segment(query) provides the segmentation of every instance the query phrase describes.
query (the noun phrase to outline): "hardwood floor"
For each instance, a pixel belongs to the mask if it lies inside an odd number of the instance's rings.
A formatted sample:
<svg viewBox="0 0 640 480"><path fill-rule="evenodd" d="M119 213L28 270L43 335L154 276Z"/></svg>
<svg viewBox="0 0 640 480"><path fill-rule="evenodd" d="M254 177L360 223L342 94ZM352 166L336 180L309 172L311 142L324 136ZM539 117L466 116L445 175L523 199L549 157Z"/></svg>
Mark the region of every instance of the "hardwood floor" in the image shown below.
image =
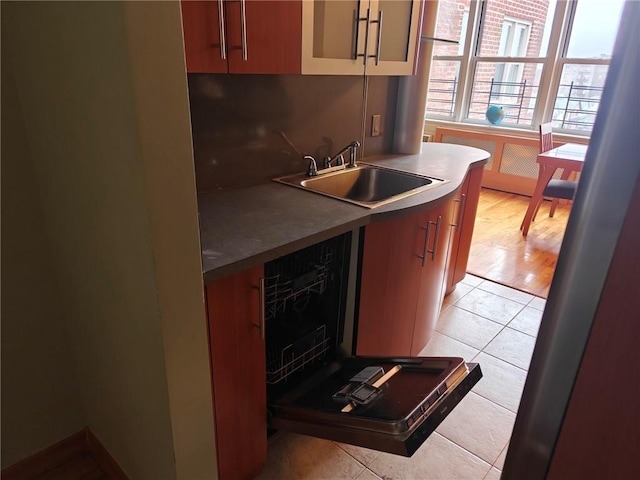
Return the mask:
<svg viewBox="0 0 640 480"><path fill-rule="evenodd" d="M569 215L571 209L569 205L559 205L552 219L548 215L551 202L545 201L541 206L534 222L532 223L527 237L522 236L520 226L530 198L483 188L481 192L467 272L545 298L548 293Z"/></svg>
<svg viewBox="0 0 640 480"><path fill-rule="evenodd" d="M61 440L3 469L0 474L3 480L128 480L127 476L106 449L89 429L84 429Z"/></svg>
<svg viewBox="0 0 640 480"><path fill-rule="evenodd" d="M79 454L53 469L44 473L36 478L39 480L109 480L109 477L102 471L97 463L89 453L85 452Z"/></svg>

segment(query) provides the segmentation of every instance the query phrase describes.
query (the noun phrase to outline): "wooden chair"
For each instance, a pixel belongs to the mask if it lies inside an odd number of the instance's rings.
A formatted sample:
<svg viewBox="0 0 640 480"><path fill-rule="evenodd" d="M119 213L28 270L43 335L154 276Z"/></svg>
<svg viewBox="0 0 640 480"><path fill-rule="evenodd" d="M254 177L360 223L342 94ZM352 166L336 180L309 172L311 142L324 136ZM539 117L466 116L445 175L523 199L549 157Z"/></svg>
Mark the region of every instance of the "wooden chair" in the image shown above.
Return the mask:
<svg viewBox="0 0 640 480"><path fill-rule="evenodd" d="M572 181L568 179L572 172L571 170L564 169L560 179L551 179L548 183L543 192L543 197L552 198L552 204L550 209L549 216L553 217L560 199L572 200L575 194L577 185L577 181ZM554 148L552 128L552 123L539 124L539 152L542 153L550 150ZM539 202L533 214L532 221L535 220L536 215L540 206L541 202Z"/></svg>
<svg viewBox="0 0 640 480"><path fill-rule="evenodd" d="M552 123L547 123L539 125L539 151L540 153L548 151L554 148L553 143Z"/></svg>

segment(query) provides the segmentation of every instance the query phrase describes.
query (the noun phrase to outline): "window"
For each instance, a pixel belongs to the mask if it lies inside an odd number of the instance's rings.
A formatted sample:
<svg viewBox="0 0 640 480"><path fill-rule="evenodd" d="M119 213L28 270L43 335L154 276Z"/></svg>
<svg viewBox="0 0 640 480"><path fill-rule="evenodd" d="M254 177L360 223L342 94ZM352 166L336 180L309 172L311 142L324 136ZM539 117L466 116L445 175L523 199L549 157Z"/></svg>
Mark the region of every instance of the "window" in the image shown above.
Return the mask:
<svg viewBox="0 0 640 480"><path fill-rule="evenodd" d="M524 21L504 18L502 28L497 55L505 57L522 57L526 55L529 40L530 24ZM492 86L496 84L498 93L513 94L522 83L524 63L498 63L496 66L494 82Z"/></svg>
<svg viewBox="0 0 640 480"><path fill-rule="evenodd" d="M505 111L503 125L534 129L540 122L552 120L557 131L590 133L597 112L624 0L567 0L440 0L435 37L459 40L459 45L439 44L434 45L427 98L426 118L486 124L485 113L489 105L501 105Z"/></svg>
<svg viewBox="0 0 640 480"><path fill-rule="evenodd" d="M597 112L608 69L618 24L620 20L622 6L621 2L601 2L581 0L573 6L573 26L564 51L558 62L558 69L561 73L551 119L556 128L586 131L590 131Z"/></svg>

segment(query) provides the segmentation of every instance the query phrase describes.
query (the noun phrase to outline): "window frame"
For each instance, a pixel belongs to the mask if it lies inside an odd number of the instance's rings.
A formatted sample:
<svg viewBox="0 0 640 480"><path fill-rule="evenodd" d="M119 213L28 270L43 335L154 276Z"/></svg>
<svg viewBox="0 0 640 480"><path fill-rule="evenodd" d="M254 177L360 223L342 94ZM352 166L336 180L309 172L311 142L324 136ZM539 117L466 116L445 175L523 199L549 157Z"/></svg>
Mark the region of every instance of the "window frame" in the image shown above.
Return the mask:
<svg viewBox="0 0 640 480"><path fill-rule="evenodd" d="M525 131L535 131L538 124L552 120L563 71L565 65L579 64L598 65L610 65L610 59L578 58L566 56L568 49L571 32L579 0L557 0L551 22L551 27L545 56L527 57L481 56L480 49L482 30L482 17L487 0L470 0L466 34L460 36L464 39L462 54L454 55L433 55L432 61L449 61L460 62L459 77L452 116L430 115L425 111L425 120L431 122L453 123L472 125L486 125L486 121L469 118L474 79L478 63L527 63L542 64L542 69L531 124L504 124L490 128L511 129ZM592 131L554 128L554 131L562 134L588 137ZM520 21L507 15L504 19Z"/></svg>

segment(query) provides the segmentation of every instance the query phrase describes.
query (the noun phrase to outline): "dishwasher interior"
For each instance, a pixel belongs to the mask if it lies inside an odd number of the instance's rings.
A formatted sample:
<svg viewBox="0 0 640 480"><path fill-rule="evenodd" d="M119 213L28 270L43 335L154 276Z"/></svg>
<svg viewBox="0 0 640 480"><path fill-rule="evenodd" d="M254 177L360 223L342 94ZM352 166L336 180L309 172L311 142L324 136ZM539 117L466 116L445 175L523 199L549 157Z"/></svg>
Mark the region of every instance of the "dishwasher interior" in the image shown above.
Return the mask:
<svg viewBox="0 0 640 480"><path fill-rule="evenodd" d="M268 397L277 396L336 358L339 345L343 342L351 243L351 231L266 263L265 270L266 370L266 376Z"/></svg>

